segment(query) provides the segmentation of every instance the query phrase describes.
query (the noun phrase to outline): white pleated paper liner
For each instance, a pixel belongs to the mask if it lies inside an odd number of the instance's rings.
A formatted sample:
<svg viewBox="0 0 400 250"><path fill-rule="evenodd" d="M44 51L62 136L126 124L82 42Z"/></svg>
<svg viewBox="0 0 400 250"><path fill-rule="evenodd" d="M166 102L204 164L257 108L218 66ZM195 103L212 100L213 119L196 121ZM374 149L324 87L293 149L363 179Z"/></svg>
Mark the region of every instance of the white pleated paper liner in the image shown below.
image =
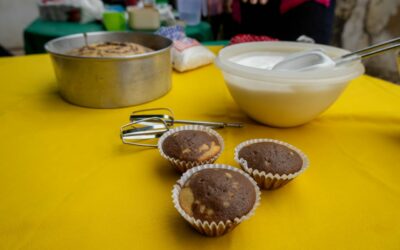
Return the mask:
<svg viewBox="0 0 400 250"><path fill-rule="evenodd" d="M255 181L247 174L243 171L237 168L231 166L220 164L207 164L192 168L185 172L177 182L174 186L172 192L172 197L174 206L183 218L199 232L205 235L213 237L220 236L229 232L233 229L239 224L243 221L249 219L255 212L255 210L258 206L260 204L261 194L260 190ZM251 210L246 214L239 218L234 218L233 220L221 221L216 221L210 222L197 219L187 214L182 208L179 201L179 196L181 189L189 178L195 173L205 169L226 169L234 171L239 173L245 176L253 185L256 192L256 199L254 204Z"/></svg>
<svg viewBox="0 0 400 250"><path fill-rule="evenodd" d="M162 157L166 159L179 171L183 173L189 169L193 168L193 167L201 165L214 163L218 158L221 154L224 148L224 141L220 134L214 130L208 127L199 125L189 125L185 126L181 126L170 130L163 134L160 138L158 142L158 149ZM216 137L220 145L220 150L218 154L211 158L207 160L203 161L186 161L167 156L164 152L162 146L165 139L169 136L175 133L181 131L185 130L194 130L203 131L213 135Z"/></svg>
<svg viewBox="0 0 400 250"><path fill-rule="evenodd" d="M254 179L262 189L272 190L281 187L305 171L309 165L309 161L306 155L300 150L292 145L285 142L272 139L253 139L241 143L235 148L234 157L235 161L240 164L243 170L254 178ZM241 149L251 144L258 143L261 142L272 142L278 144L283 145L296 152L302 159L303 164L300 170L296 172L289 174L282 174L282 175L270 173L256 169L249 167L246 160L242 158L239 159L239 153Z"/></svg>

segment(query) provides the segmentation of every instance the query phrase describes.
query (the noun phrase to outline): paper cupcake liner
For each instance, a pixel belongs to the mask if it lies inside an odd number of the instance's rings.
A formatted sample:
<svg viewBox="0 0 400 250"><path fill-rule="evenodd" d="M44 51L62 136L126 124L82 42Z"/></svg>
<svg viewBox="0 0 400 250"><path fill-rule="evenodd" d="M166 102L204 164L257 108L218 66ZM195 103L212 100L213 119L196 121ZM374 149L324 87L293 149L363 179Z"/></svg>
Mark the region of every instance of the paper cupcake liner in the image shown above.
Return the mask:
<svg viewBox="0 0 400 250"><path fill-rule="evenodd" d="M288 143L272 139L253 139L241 143L235 148L234 157L235 161L240 164L240 165L244 171L251 175L261 188L269 190L276 189L283 186L306 170L309 164L309 161L306 155L300 150L292 145L288 144ZM250 168L247 163L243 158L239 159L239 153L242 148L251 144L258 143L261 142L271 142L283 145L293 150L301 156L303 164L300 170L296 172L289 174L284 174L282 175L269 173L255 169Z"/></svg>
<svg viewBox="0 0 400 250"><path fill-rule="evenodd" d="M163 134L160 138L158 142L158 149L162 157L166 159L179 171L183 173L189 169L193 168L193 167L201 165L214 163L221 154L224 148L224 141L220 134L214 130L208 127L199 125L186 125L188 126L183 126L172 129ZM213 135L217 138L221 148L219 153L212 158L208 160L204 161L185 161L170 157L165 154L162 148L163 143L166 138L172 134L181 131L185 130L194 130L203 131Z"/></svg>
<svg viewBox="0 0 400 250"><path fill-rule="evenodd" d="M248 174L241 170L237 168L230 166L222 164L207 164L192 168L185 172L177 182L174 186L172 193L172 197L174 206L183 218L192 226L199 232L205 235L213 237L220 236L229 232L242 222L250 218L255 212L255 210L258 206L260 204L261 194L260 190L256 183ZM214 222L203 221L195 218L187 214L182 208L179 201L179 196L181 189L188 179L195 173L205 169L226 169L235 171L244 175L253 185L256 191L256 199L254 204L251 210L245 215L239 218L235 218L232 220Z"/></svg>

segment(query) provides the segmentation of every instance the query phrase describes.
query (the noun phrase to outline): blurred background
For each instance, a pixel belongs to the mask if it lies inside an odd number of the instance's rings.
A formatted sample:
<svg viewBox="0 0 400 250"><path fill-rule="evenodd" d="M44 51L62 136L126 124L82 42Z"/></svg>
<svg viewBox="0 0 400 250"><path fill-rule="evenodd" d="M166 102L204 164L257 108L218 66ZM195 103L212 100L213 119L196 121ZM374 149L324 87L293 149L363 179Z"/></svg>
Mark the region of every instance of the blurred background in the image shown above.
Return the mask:
<svg viewBox="0 0 400 250"><path fill-rule="evenodd" d="M400 0L315 0L258 0L160 0L146 1L124 0L41 0L0 0L0 55L5 56L44 53L43 44L49 40L60 36L77 33L105 30L127 30L153 32L161 26L176 25L184 25L187 36L192 37L207 45L217 44L226 45L239 34L257 35L274 39L287 40L295 40L299 34L303 34L317 42L353 50L395 37L400 36ZM396 63L398 52L384 55L366 60L367 73L400 84L398 68ZM307 12L320 14L314 16L314 24L310 28ZM253 40L258 38L241 36L235 40ZM290 23L299 23L294 28Z"/></svg>

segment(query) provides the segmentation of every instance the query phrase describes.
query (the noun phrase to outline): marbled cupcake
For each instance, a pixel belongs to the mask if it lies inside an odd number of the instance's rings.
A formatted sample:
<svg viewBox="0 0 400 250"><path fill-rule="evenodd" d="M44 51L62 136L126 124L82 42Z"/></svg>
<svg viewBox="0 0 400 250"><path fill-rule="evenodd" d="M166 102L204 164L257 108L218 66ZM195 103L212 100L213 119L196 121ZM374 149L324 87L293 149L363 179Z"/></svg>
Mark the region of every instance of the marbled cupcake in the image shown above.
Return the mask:
<svg viewBox="0 0 400 250"><path fill-rule="evenodd" d="M308 159L300 150L289 144L280 141L268 139L257 139L244 142L235 148L235 160L240 164L242 168L254 178L261 188L268 189L275 189L284 185L304 171L308 165Z"/></svg>
<svg viewBox="0 0 400 250"><path fill-rule="evenodd" d="M257 185L252 178L240 170L226 165L210 164L197 167L187 171L175 187L173 193L174 203L178 210L185 219L200 232L209 236L216 236L224 234L231 230L242 221L252 215L256 206L258 205L260 197Z"/></svg>
<svg viewBox="0 0 400 250"><path fill-rule="evenodd" d="M160 138L158 145L159 150L162 156L172 163L179 171L183 172L192 167L205 164L212 163L219 157L223 149L223 139L217 132L207 127L201 126L182 126L169 131Z"/></svg>

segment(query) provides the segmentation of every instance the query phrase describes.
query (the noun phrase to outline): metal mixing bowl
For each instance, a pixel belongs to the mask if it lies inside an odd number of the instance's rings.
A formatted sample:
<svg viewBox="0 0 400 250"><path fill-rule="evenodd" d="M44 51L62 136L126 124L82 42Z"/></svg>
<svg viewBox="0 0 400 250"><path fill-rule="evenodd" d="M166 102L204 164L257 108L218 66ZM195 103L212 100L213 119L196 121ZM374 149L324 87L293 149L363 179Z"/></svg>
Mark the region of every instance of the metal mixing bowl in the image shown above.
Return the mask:
<svg viewBox="0 0 400 250"><path fill-rule="evenodd" d="M167 93L171 86L171 80L172 70L170 54L170 49L173 41L158 35L144 33L122 32L94 32L92 33L87 33L88 43L115 42L133 42L155 50L144 54L126 56L110 57L92 57L68 55L68 52L74 49L79 48L85 45L85 40L83 34L72 35L63 37L50 41L45 45L45 49L50 53L52 60L60 92L64 99L72 103L83 106L97 108L114 108L135 105L153 100Z"/></svg>

